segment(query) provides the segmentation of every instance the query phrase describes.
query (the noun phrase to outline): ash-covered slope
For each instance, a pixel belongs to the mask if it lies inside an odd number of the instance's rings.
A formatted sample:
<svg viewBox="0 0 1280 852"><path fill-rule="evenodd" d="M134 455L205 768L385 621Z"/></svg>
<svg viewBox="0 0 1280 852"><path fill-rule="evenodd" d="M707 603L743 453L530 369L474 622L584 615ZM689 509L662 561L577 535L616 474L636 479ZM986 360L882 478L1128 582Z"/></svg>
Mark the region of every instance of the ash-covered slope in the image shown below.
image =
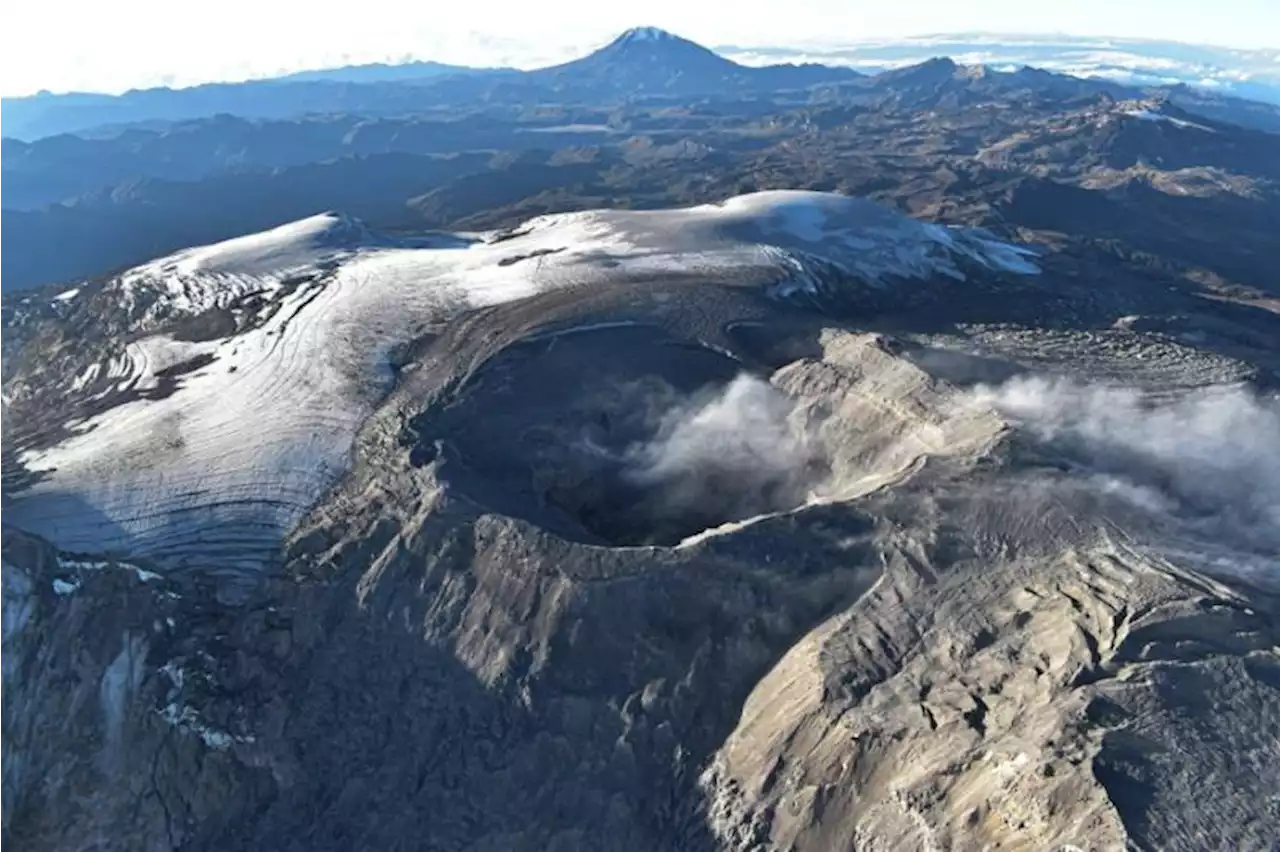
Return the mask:
<svg viewBox="0 0 1280 852"><path fill-rule="evenodd" d="M549 215L507 232L381 241L348 220L325 216L244 241L199 249L6 315L21 344L6 360L4 839L27 848L680 850L1272 848L1280 837L1276 494L1280 407L1270 390L1272 356L1224 311L1190 336L1145 330L1196 304L1115 274L1149 313L1117 317L1051 244L1031 255L984 232L934 228L855 199L774 192L686 210ZM75 348L65 341L84 311L109 331Z"/></svg>

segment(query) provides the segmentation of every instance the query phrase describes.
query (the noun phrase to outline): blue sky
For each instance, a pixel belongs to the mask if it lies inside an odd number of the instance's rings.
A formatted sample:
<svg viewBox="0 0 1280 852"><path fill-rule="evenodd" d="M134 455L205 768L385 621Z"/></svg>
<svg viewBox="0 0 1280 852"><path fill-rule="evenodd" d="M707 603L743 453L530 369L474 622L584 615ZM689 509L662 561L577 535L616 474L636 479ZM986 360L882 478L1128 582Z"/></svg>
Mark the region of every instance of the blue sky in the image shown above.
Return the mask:
<svg viewBox="0 0 1280 852"><path fill-rule="evenodd" d="M382 0L352 2L225 0L195 4L163 0L63 0L8 3L0 43L0 94L23 94L41 90L119 91L133 87L250 78L305 68L417 58L468 64L506 64L529 67L570 58L635 25L657 25L706 44L818 46L949 32L1051 33L1160 39L1248 48L1280 48L1280 0L877 0L873 2L838 2L834 0L647 0L637 3L572 2L568 0L484 0L474 3Z"/></svg>

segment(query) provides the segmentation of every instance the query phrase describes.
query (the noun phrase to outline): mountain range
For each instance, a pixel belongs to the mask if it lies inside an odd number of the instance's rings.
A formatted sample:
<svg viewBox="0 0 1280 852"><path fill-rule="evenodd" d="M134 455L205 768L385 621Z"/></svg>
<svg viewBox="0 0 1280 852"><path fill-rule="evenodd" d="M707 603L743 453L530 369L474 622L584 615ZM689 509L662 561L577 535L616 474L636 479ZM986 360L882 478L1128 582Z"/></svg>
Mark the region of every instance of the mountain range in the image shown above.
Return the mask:
<svg viewBox="0 0 1280 852"><path fill-rule="evenodd" d="M549 192L572 204L575 191L612 198L640 173L670 173L715 163L720 168L767 156L789 162L771 185L815 186L815 164L797 159L798 145L811 134L854 147L867 157L893 137L892 116L999 104L1023 117L1131 101L1158 102L1169 115L1241 126L1217 139L1257 130L1280 131L1280 108L1181 88L1139 90L1107 80L1077 78L1028 68L1004 72L937 59L872 75L815 65L743 66L664 31L640 27L580 60L535 71L466 71L431 65L405 80L350 83L392 73L384 68L333 72L334 79L281 80L129 93L123 96L43 96L11 103L16 121L5 120L6 133L30 121L117 124L26 141L3 139L3 228L13 239L1 262L5 290L101 274L195 242L221 239L327 209L345 209L388 229L451 226L481 208L521 203L521 210L546 208L523 201ZM683 176L631 204L677 204L705 197ZM887 137L854 126L879 121Z"/></svg>
<svg viewBox="0 0 1280 852"><path fill-rule="evenodd" d="M1274 271L1280 222L1280 146L1275 107L1198 91L932 58L868 75L811 65L750 68L663 32L641 27L577 62L531 72L364 68L316 79L20 102L29 120L86 129L4 143L0 545L4 606L2 844L22 850L323 852L356 849L758 852L765 850L1259 850L1280 848L1280 294Z"/></svg>
<svg viewBox="0 0 1280 852"><path fill-rule="evenodd" d="M740 65L690 41L654 28L635 28L587 56L561 65L524 72L508 69L468 69L431 63L416 63L405 66L367 66L292 75L277 79L229 84L211 84L184 89L147 89L117 96L85 94L43 95L0 101L0 112L6 136L27 140L68 132L82 132L100 126L189 119L224 112L255 118L282 118L314 113L355 112L367 115L397 115L423 108L462 107L474 102L508 103L597 101L667 95L763 93L859 77L850 69L811 65L780 65L757 67Z"/></svg>
<svg viewBox="0 0 1280 852"><path fill-rule="evenodd" d="M162 88L131 91L119 96L82 93L50 94L0 100L5 136L27 141L60 133L109 132L121 126L193 119L224 112L250 118L290 118L312 113L351 113L390 116L439 108L463 108L475 103L516 105L537 102L598 102L664 96L765 94L857 79L859 72L845 65L809 62L757 64L760 57L797 55L792 51L755 51L753 65L742 64L681 37L653 27L637 27L585 57L555 66L524 72L508 68L470 68L431 62L414 62L397 65L378 64L299 72L281 77L240 83L213 83L181 89ZM921 56L921 50L907 45L895 53L885 47L868 66L878 72L905 66L904 56ZM1137 74L1118 80L1101 73L1090 79L1127 84L1133 88L1155 84L1176 92L1184 87ZM962 55L998 59L975 51L975 43L938 41L935 57L947 49ZM1215 101L1219 108L1243 108L1237 99L1207 89L1192 96ZM1046 58L1027 47L1025 59L1032 64L1042 58L1047 66L1073 68L1054 54ZM1013 71L1021 66L1007 60L990 63L991 70ZM1280 127L1271 109L1269 127ZM834 52L825 54L838 61L845 55Z"/></svg>
<svg viewBox="0 0 1280 852"><path fill-rule="evenodd" d="M917 37L844 42L828 40L809 46L718 46L718 52L747 64L804 61L851 67L869 74L915 64L935 56L947 56L962 64L984 65L998 71L1030 66L1054 72L1139 86L1183 85L1249 99L1280 103L1280 52L1275 48L1252 49L1162 41L1153 39L1086 36L1072 34L971 32L927 35Z"/></svg>

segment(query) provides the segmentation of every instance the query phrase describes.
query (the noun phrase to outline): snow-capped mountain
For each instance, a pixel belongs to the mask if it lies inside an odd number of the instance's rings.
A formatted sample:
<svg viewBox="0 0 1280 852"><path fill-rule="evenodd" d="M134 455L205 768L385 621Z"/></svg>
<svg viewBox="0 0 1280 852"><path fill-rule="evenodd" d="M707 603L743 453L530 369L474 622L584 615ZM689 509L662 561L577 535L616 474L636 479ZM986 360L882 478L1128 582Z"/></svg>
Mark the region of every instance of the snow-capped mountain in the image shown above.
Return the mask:
<svg viewBox="0 0 1280 852"><path fill-rule="evenodd" d="M595 209L511 219L512 227L393 237L333 212L165 256L116 275L7 297L4 303L4 837L32 850L437 848L623 850L874 847L1167 849L1276 848L1277 610L1280 412L1274 304L1138 252L1109 254L1131 219L1154 218L1180 249L1216 224L1206 212L1184 227L1157 193L1197 210L1214 178L1042 154L1096 149L1088 140L1162 138L1179 148L1249 140L1146 102L1099 99L1049 121L1020 121L1006 143L961 148L1006 170L1024 161L1083 170L1138 202L1121 214L1079 204L1079 187L1045 178L996 188L1047 221L1032 251L979 229L942 227L857 198L818 192L766 191L664 210ZM1265 274L1271 231L1243 216L1201 256L1228 276L1243 250Z"/></svg>
<svg viewBox="0 0 1280 852"><path fill-rule="evenodd" d="M654 27L641 27L628 30L606 45L582 58L560 65L528 72L528 82L595 97L621 93L644 94L706 94L749 89L758 91L796 88L821 83L855 79L861 75L849 69L809 65L773 65L758 67L740 65L692 41Z"/></svg>
<svg viewBox="0 0 1280 852"><path fill-rule="evenodd" d="M120 97L107 111L220 105L321 114L281 122L231 116L5 144L2 491L4 760L2 841L29 851L495 849L513 852L879 848L1252 850L1280 848L1280 572L1280 292L1273 272L1280 193L1279 125L1184 101L1184 92L940 59L834 84L782 92L782 80L824 69L744 69L659 29L638 28L569 67L415 83L296 82Z"/></svg>
<svg viewBox="0 0 1280 852"><path fill-rule="evenodd" d="M6 518L69 550L130 554L173 568L255 571L270 562L281 538L344 469L357 430L389 384L394 352L429 327L459 313L570 288L600 288L662 276L699 276L808 306L844 302L851 286L868 293L910 280L965 281L966 272L1024 275L1038 271L1029 251L997 240L984 232L921 223L862 199L807 192L765 192L689 209L647 212L595 211L539 217L508 233L444 236L413 244L380 238L349 218L329 214L157 260L118 276L97 293L69 292L59 297L69 310L88 298L108 299L131 313L135 328L163 329L215 310L234 316L223 328L198 335L157 331L85 359L64 389L65 417L24 443L20 463L37 481L6 506Z"/></svg>

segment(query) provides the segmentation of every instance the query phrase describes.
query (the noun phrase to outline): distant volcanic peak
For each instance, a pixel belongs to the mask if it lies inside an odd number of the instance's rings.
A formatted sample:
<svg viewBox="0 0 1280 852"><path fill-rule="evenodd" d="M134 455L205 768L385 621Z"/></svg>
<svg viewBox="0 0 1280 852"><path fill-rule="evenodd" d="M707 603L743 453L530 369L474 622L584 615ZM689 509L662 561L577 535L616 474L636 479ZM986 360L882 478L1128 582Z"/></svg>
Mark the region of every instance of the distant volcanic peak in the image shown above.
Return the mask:
<svg viewBox="0 0 1280 852"><path fill-rule="evenodd" d="M698 43L655 27L641 27L628 30L585 57L531 72L532 78L560 88L573 90L588 98L625 96L639 91L694 94L725 91L727 87L739 90L775 91L796 89L859 76L856 72L817 65L748 67L740 64Z"/></svg>
<svg viewBox="0 0 1280 852"><path fill-rule="evenodd" d="M629 28L614 40L614 44L653 43L683 41L680 37L660 28L649 26Z"/></svg>
<svg viewBox="0 0 1280 852"><path fill-rule="evenodd" d="M656 28L647 27L629 30L587 56L549 69L559 81L567 79L579 85L594 85L609 88L631 90L635 88L662 89L706 90L722 85L725 77L739 73L742 69L737 64L696 43Z"/></svg>
<svg viewBox="0 0 1280 852"><path fill-rule="evenodd" d="M726 65L734 64L709 49L693 41L655 27L638 27L627 30L607 45L596 52L596 55L616 56L628 56L638 54L677 57L696 55L714 56Z"/></svg>

